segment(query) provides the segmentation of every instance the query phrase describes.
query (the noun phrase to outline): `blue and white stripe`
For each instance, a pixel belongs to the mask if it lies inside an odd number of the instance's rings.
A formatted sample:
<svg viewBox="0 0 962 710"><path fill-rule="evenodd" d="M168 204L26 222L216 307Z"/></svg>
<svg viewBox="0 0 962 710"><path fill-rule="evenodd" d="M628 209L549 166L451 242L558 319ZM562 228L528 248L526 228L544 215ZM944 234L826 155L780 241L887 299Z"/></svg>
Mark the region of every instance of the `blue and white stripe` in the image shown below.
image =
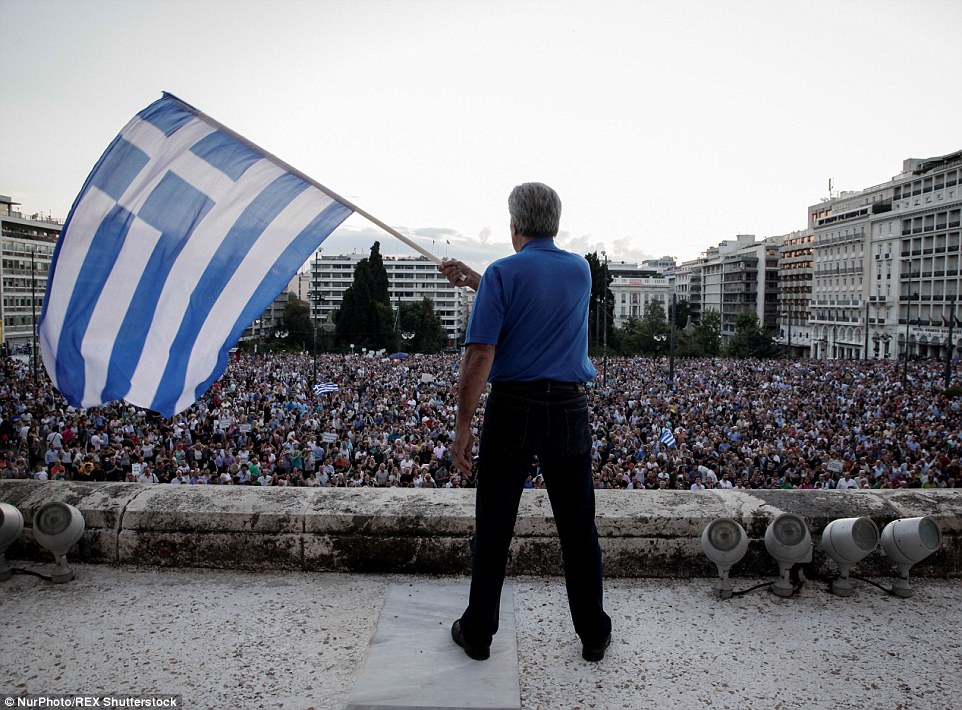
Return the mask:
<svg viewBox="0 0 962 710"><path fill-rule="evenodd" d="M39 332L44 362L54 384L72 405L88 407L119 399L171 416L189 407L226 370L229 348L285 287L318 246L353 210L168 93L134 117L107 149L86 182L67 219L53 259Z"/></svg>
<svg viewBox="0 0 962 710"><path fill-rule="evenodd" d="M669 447L675 446L676 440L672 432L669 428L664 427L659 438L659 442Z"/></svg>
<svg viewBox="0 0 962 710"><path fill-rule="evenodd" d="M328 382L324 382L313 385L313 390L316 395L320 395L326 393L335 392L339 392L339 387L336 383Z"/></svg>

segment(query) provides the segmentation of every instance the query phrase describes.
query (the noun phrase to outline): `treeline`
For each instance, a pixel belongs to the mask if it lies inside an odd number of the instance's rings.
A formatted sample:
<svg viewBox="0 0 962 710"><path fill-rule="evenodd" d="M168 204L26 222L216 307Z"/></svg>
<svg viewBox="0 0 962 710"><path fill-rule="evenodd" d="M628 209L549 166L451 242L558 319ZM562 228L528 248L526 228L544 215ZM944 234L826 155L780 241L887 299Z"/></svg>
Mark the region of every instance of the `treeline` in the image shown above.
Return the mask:
<svg viewBox="0 0 962 710"><path fill-rule="evenodd" d="M288 300L281 324L260 346L268 350L283 349L325 352L399 351L413 353L437 353L462 342L463 332L457 342L450 339L430 299L392 304L389 299L388 278L380 252L380 243L375 241L369 256L359 261L355 268L352 285L344 292L339 310L335 311L330 322L311 322L309 304L295 297ZM613 278L594 252L585 256L591 268L592 290L589 311L589 350L596 355L607 349L610 354L660 356L670 354L674 334L674 354L678 357L778 357L783 351L775 341L773 333L761 327L754 311L747 310L738 315L733 336L724 344L721 329L721 315L713 309L703 313L697 323L692 323L690 303L683 299L667 306L657 301L648 302L642 318L629 318L622 328L614 328L614 299L609 287ZM673 335L670 320L675 324Z"/></svg>
<svg viewBox="0 0 962 710"><path fill-rule="evenodd" d="M596 252L585 256L591 268L592 282L592 294L589 312L589 348L592 354L600 354L607 347L609 353L624 355L663 356L671 353L673 335L675 357L709 357L726 356L740 358L774 358L784 354L772 331L761 327L756 312L746 309L736 317L734 333L725 344L723 339L721 314L716 310L710 309L702 314L698 322L692 322L690 303L684 299L665 305L658 301L649 301L641 318L629 318L621 329L614 326L615 301L609 287L613 278L599 259ZM671 321L675 326L672 334Z"/></svg>

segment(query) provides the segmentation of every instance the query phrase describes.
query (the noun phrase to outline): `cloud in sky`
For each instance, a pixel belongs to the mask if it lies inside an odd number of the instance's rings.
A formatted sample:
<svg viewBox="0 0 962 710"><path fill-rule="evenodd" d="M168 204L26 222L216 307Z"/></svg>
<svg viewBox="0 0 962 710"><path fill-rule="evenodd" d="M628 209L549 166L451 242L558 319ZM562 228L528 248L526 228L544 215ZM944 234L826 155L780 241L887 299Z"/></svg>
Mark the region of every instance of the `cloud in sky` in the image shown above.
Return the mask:
<svg viewBox="0 0 962 710"><path fill-rule="evenodd" d="M513 250L509 242L483 244L446 228L420 228L416 230L397 229L403 234L410 237L424 248L440 258L456 258L481 271L495 260L512 254ZM367 255L375 241L379 242L381 254L385 256L418 256L416 252L404 243L374 226L341 225L322 245L322 254L330 256L349 254ZM434 245L424 234L446 234L444 239L438 240L436 235Z"/></svg>
<svg viewBox="0 0 962 710"><path fill-rule="evenodd" d="M683 261L736 234L777 235L805 227L807 205L817 204L832 176L837 189L860 190L898 174L904 158L936 156L962 148L957 67L962 66L962 2L931 0L875 0L869 22L864 3L814 0L804 3L737 2L592 0L450 2L446 0L326 0L322 2L207 0L50 0L1 2L7 31L0 42L3 89L0 93L0 130L5 140L0 169L0 192L22 203L24 210L64 217L98 158L127 121L166 89L385 221L418 234L487 259L484 245L507 248L506 196L515 184L539 180L557 189L564 203L561 226L573 251L600 250L629 261L666 251Z"/></svg>

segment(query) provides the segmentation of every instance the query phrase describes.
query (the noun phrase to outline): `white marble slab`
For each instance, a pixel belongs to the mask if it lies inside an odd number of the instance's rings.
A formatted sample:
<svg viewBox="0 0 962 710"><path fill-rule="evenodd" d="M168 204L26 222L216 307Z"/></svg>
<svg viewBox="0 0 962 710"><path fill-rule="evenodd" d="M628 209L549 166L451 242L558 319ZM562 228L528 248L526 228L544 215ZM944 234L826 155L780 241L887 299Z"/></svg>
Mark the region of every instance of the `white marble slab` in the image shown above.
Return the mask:
<svg viewBox="0 0 962 710"><path fill-rule="evenodd" d="M383 710L390 708L433 710L464 708L496 710L521 709L519 669L512 585L505 584L502 594L500 628L492 643L490 658L484 661L471 660L452 640L450 631L453 621L460 617L467 603L469 583L417 582L391 584L368 654L356 677L347 705L348 710Z"/></svg>

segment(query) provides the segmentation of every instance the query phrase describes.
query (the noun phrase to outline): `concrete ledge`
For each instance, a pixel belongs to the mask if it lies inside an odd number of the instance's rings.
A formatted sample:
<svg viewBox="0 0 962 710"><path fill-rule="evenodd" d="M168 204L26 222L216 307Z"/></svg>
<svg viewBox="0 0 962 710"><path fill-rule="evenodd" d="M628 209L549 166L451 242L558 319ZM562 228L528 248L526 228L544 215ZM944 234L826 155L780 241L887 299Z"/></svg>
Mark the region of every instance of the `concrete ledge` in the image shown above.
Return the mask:
<svg viewBox="0 0 962 710"><path fill-rule="evenodd" d="M8 559L50 560L50 555L32 540L33 513L52 499L72 504L83 512L87 529L71 556L91 562L244 569L461 574L470 573L474 507L474 490L360 489L319 489L0 481L0 500L17 506L25 515L25 535L7 551ZM719 517L732 517L741 523L751 539L747 556L733 571L735 576L768 576L776 570L763 545L764 530L775 515L791 511L806 520L815 541L815 565L822 573L835 571L818 546L820 532L834 518L868 516L881 528L896 518L929 515L939 524L943 535L943 548L913 569L913 574L946 577L962 577L962 489L894 491L597 491L598 528L608 577L666 577L715 576L715 569L701 553L700 536L706 524ZM561 559L548 497L544 491L530 490L523 495L508 567L511 574L561 574ZM856 569L861 575L891 575L892 567L880 554L873 554Z"/></svg>

